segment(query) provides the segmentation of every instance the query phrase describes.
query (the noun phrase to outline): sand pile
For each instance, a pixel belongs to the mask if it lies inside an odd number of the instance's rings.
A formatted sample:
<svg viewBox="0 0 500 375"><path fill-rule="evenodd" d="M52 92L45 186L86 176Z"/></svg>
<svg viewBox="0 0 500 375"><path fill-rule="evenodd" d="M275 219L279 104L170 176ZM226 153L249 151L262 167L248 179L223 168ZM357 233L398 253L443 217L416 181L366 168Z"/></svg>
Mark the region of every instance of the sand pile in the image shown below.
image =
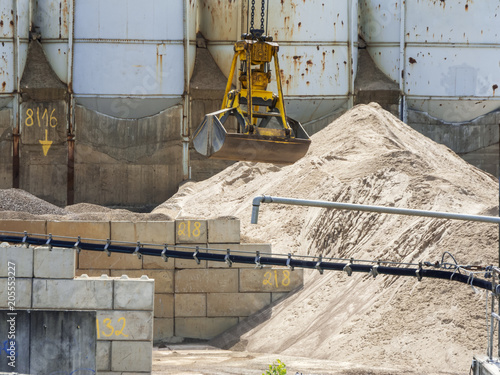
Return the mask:
<svg viewBox="0 0 500 375"><path fill-rule="evenodd" d="M357 106L313 137L313 144L307 155L292 166L281 167L267 164L237 163L210 179L199 183L187 182L176 195L149 214L141 214L86 204L70 206L63 210L20 190L0 190L1 218L33 218L83 220L165 220L171 218L211 218L235 216L241 219L243 239L249 242L271 242L275 252L411 262L440 260L443 251L451 251L461 264L498 264L498 228L493 225L287 206L262 205L258 225L250 225L252 198L260 194L484 215L498 215L498 184L496 179L468 164L445 147L436 144L413 130L376 105ZM419 284L415 279L355 274L351 278L342 273L328 272L321 276L316 272L308 272L304 288L289 298L252 317L213 342L223 347L259 352L325 359L377 367L382 366L425 373L466 373L474 354L486 353L486 333L485 292L476 293L468 285L426 279Z"/></svg>
<svg viewBox="0 0 500 375"><path fill-rule="evenodd" d="M357 106L315 136L309 154L292 166L280 167L262 164L237 163L207 181L185 184L176 195L153 211L177 217L215 217L233 215L242 219L242 232L245 240L271 242L276 252L412 262L440 260L443 251L451 251L462 264L497 264L498 228L493 225L419 218L272 205L262 205L258 225L250 225L251 199L260 194L473 214L498 215L498 183L493 177L469 165L444 146L438 145L416 132L376 105L367 106ZM368 366L382 366L418 369L424 372L467 372L474 353L486 353L485 293L475 294L470 287L457 283L428 280L418 283L415 279L359 275L349 276L328 271L322 276L314 272L307 275L305 288L215 341L218 345L256 352L267 352L351 362Z"/></svg>

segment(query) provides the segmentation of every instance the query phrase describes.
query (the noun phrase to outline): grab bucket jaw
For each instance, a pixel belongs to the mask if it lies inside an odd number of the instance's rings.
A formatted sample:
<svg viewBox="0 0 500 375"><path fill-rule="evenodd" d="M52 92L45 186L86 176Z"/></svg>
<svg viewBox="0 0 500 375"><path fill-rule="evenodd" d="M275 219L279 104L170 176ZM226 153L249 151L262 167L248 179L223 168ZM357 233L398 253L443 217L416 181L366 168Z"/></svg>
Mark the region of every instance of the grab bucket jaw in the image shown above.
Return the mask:
<svg viewBox="0 0 500 375"><path fill-rule="evenodd" d="M193 142L194 147L197 152L209 158L226 160L260 162L279 164L292 164L304 156L307 152L311 142L307 134L300 124L296 121L289 119L290 125L294 132L295 137L278 136L268 136L257 134L227 133L218 117L225 110L206 115L204 119L194 135Z"/></svg>

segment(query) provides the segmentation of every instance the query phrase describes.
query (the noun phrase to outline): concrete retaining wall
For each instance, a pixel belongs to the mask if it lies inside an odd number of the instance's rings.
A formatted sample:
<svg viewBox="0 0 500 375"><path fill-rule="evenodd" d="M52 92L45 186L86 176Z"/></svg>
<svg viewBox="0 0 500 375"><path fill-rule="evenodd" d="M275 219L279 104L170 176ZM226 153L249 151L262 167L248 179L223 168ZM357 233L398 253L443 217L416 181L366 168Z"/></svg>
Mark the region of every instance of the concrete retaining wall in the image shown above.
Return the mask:
<svg viewBox="0 0 500 375"><path fill-rule="evenodd" d="M126 276L114 278L105 275L98 277L90 277L86 275L75 276L78 259L75 249L50 249L46 247L37 247L13 246L5 243L0 246L0 308L17 310L28 309L32 312L49 311L60 312L77 311L94 313L91 340L93 337L95 370L100 374L105 374L119 372L123 374L132 373L151 373L152 367L154 281L144 276L133 279ZM54 358L50 356L40 355L39 350L29 350L30 370L44 368L49 369ZM15 305L8 303L7 287L10 280L7 265L15 265ZM36 333L32 324L31 331L31 342L35 344L44 331ZM71 348L61 343L61 357L71 355ZM41 222L34 222L32 228L26 223L25 229L40 229ZM56 371L67 371L68 374L79 369L71 367L67 369L58 367ZM68 336L69 327L61 333L60 337ZM59 318L66 325L71 318ZM9 222L2 222L1 227L9 227ZM12 228L22 223L11 222ZM92 345L87 339L85 347ZM67 363L58 358L57 363ZM74 362L68 361L73 367ZM75 329L81 329L80 324ZM40 328L40 323L35 326Z"/></svg>
<svg viewBox="0 0 500 375"><path fill-rule="evenodd" d="M252 265L234 265L230 268L225 263L201 261L199 265L195 260L170 259L166 262L160 257L144 256L140 259L133 255L112 253L109 258L105 252L83 251L77 257L76 275L119 277L125 275L136 278L145 275L155 280L154 303L154 331L153 336L155 341L177 341L182 338L209 339L219 334L303 284L303 270L296 270L263 268L258 270ZM214 249L271 252L271 244L240 244L240 220L218 219L214 220L183 220L160 222L90 222L0 221L0 231L23 231L60 236L107 239L146 244L162 244L208 247ZM109 299L102 298L102 309L109 309ZM124 306L134 302L130 299ZM192 254L194 250L185 249Z"/></svg>

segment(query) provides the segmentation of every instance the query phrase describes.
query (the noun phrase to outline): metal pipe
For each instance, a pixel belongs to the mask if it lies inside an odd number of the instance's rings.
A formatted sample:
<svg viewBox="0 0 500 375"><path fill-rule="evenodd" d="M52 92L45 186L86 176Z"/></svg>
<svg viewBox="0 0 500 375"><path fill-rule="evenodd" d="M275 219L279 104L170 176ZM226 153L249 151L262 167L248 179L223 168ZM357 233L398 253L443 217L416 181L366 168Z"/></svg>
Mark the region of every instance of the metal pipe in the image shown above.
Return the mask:
<svg viewBox="0 0 500 375"><path fill-rule="evenodd" d="M349 16L348 46L348 71L349 83L348 106L349 109L354 106L354 62L353 55L354 57L355 38L358 39L358 34L354 27L358 16L357 0L348 0Z"/></svg>
<svg viewBox="0 0 500 375"><path fill-rule="evenodd" d="M12 185L15 189L20 187L20 152L19 148L20 144L20 135L21 131L20 124L20 68L20 49L19 26L19 3L17 0L13 0L13 7L14 13L13 17L14 27L13 43L14 53L14 87L13 118L14 123L13 126L13 168Z"/></svg>
<svg viewBox="0 0 500 375"><path fill-rule="evenodd" d="M400 39L400 83L399 85L401 94L400 105L400 118L403 122L407 123L407 113L405 91L406 86L405 82L406 64L406 0L401 0L401 8Z"/></svg>
<svg viewBox="0 0 500 375"><path fill-rule="evenodd" d="M329 208L353 211L357 211L381 213L435 218L455 220L472 221L489 223L500 224L500 217L495 217L442 212L410 209L378 206L356 204L333 202L314 200L305 200L289 198L266 196L264 195L253 198L253 203L251 223L256 225L258 221L258 214L261 203L272 203L303 206Z"/></svg>
<svg viewBox="0 0 500 375"><path fill-rule="evenodd" d="M73 53L74 45L74 0L69 0L69 12L68 19L69 17L68 38L68 60L67 67L68 71L67 72L67 83L68 91L71 95L73 92L72 84L73 78L73 65L74 51Z"/></svg>
<svg viewBox="0 0 500 375"><path fill-rule="evenodd" d="M182 147L182 160L183 180L190 179L189 141L190 106L190 92L189 88L190 82L190 57L189 53L190 43L190 26L189 24L190 20L189 16L190 6L190 0L184 0L184 34L183 38L184 54L184 102L182 114L182 125L181 129Z"/></svg>

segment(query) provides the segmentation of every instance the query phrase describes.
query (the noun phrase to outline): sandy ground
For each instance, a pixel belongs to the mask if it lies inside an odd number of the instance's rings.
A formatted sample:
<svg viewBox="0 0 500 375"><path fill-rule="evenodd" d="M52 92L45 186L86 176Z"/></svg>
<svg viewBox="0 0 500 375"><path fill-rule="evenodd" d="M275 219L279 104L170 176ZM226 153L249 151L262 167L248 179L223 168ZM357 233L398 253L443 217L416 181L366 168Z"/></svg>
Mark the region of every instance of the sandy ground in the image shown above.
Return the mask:
<svg viewBox="0 0 500 375"><path fill-rule="evenodd" d="M205 344L195 344L193 345L175 345L153 351L153 375L167 374L176 375L262 375L271 363L277 363L278 359L286 365L287 373L293 375L340 375L369 374L378 375L401 374L422 374L417 368L410 372L406 369L388 368L380 367L376 364L368 367L359 366L354 364L292 356L287 356L272 354L253 353L222 350ZM446 371L427 374L448 374Z"/></svg>
<svg viewBox="0 0 500 375"><path fill-rule="evenodd" d="M357 106L312 137L313 143L307 155L290 167L239 162L206 181L185 183L173 197L146 216L129 212L130 220L172 218L213 218L231 216L241 218L242 237L245 242L270 242L275 252L318 256L405 262L439 262L444 252L451 252L460 264L483 265L498 264L498 226L494 225L423 218L275 205L262 205L258 226L250 224L251 200L259 194L481 215L498 216L498 181L492 176L468 164L447 148L424 137L375 104ZM343 272L305 272L305 286L286 299L277 302L212 341L211 345L233 351L201 351L197 349L162 350L155 352L155 372L178 374L261 374L267 364L278 357L289 365L292 373L335 373L339 368L347 373L372 373L370 369L381 368L382 373L468 373L473 355L486 353L487 344L486 293L457 282L410 278L356 274L349 277ZM49 215L77 219L124 217L125 212L116 212L90 205L78 206L59 212L53 207L46 207ZM5 206L5 200L0 199L4 203L2 216L41 215L43 210L25 212L17 206Z"/></svg>

